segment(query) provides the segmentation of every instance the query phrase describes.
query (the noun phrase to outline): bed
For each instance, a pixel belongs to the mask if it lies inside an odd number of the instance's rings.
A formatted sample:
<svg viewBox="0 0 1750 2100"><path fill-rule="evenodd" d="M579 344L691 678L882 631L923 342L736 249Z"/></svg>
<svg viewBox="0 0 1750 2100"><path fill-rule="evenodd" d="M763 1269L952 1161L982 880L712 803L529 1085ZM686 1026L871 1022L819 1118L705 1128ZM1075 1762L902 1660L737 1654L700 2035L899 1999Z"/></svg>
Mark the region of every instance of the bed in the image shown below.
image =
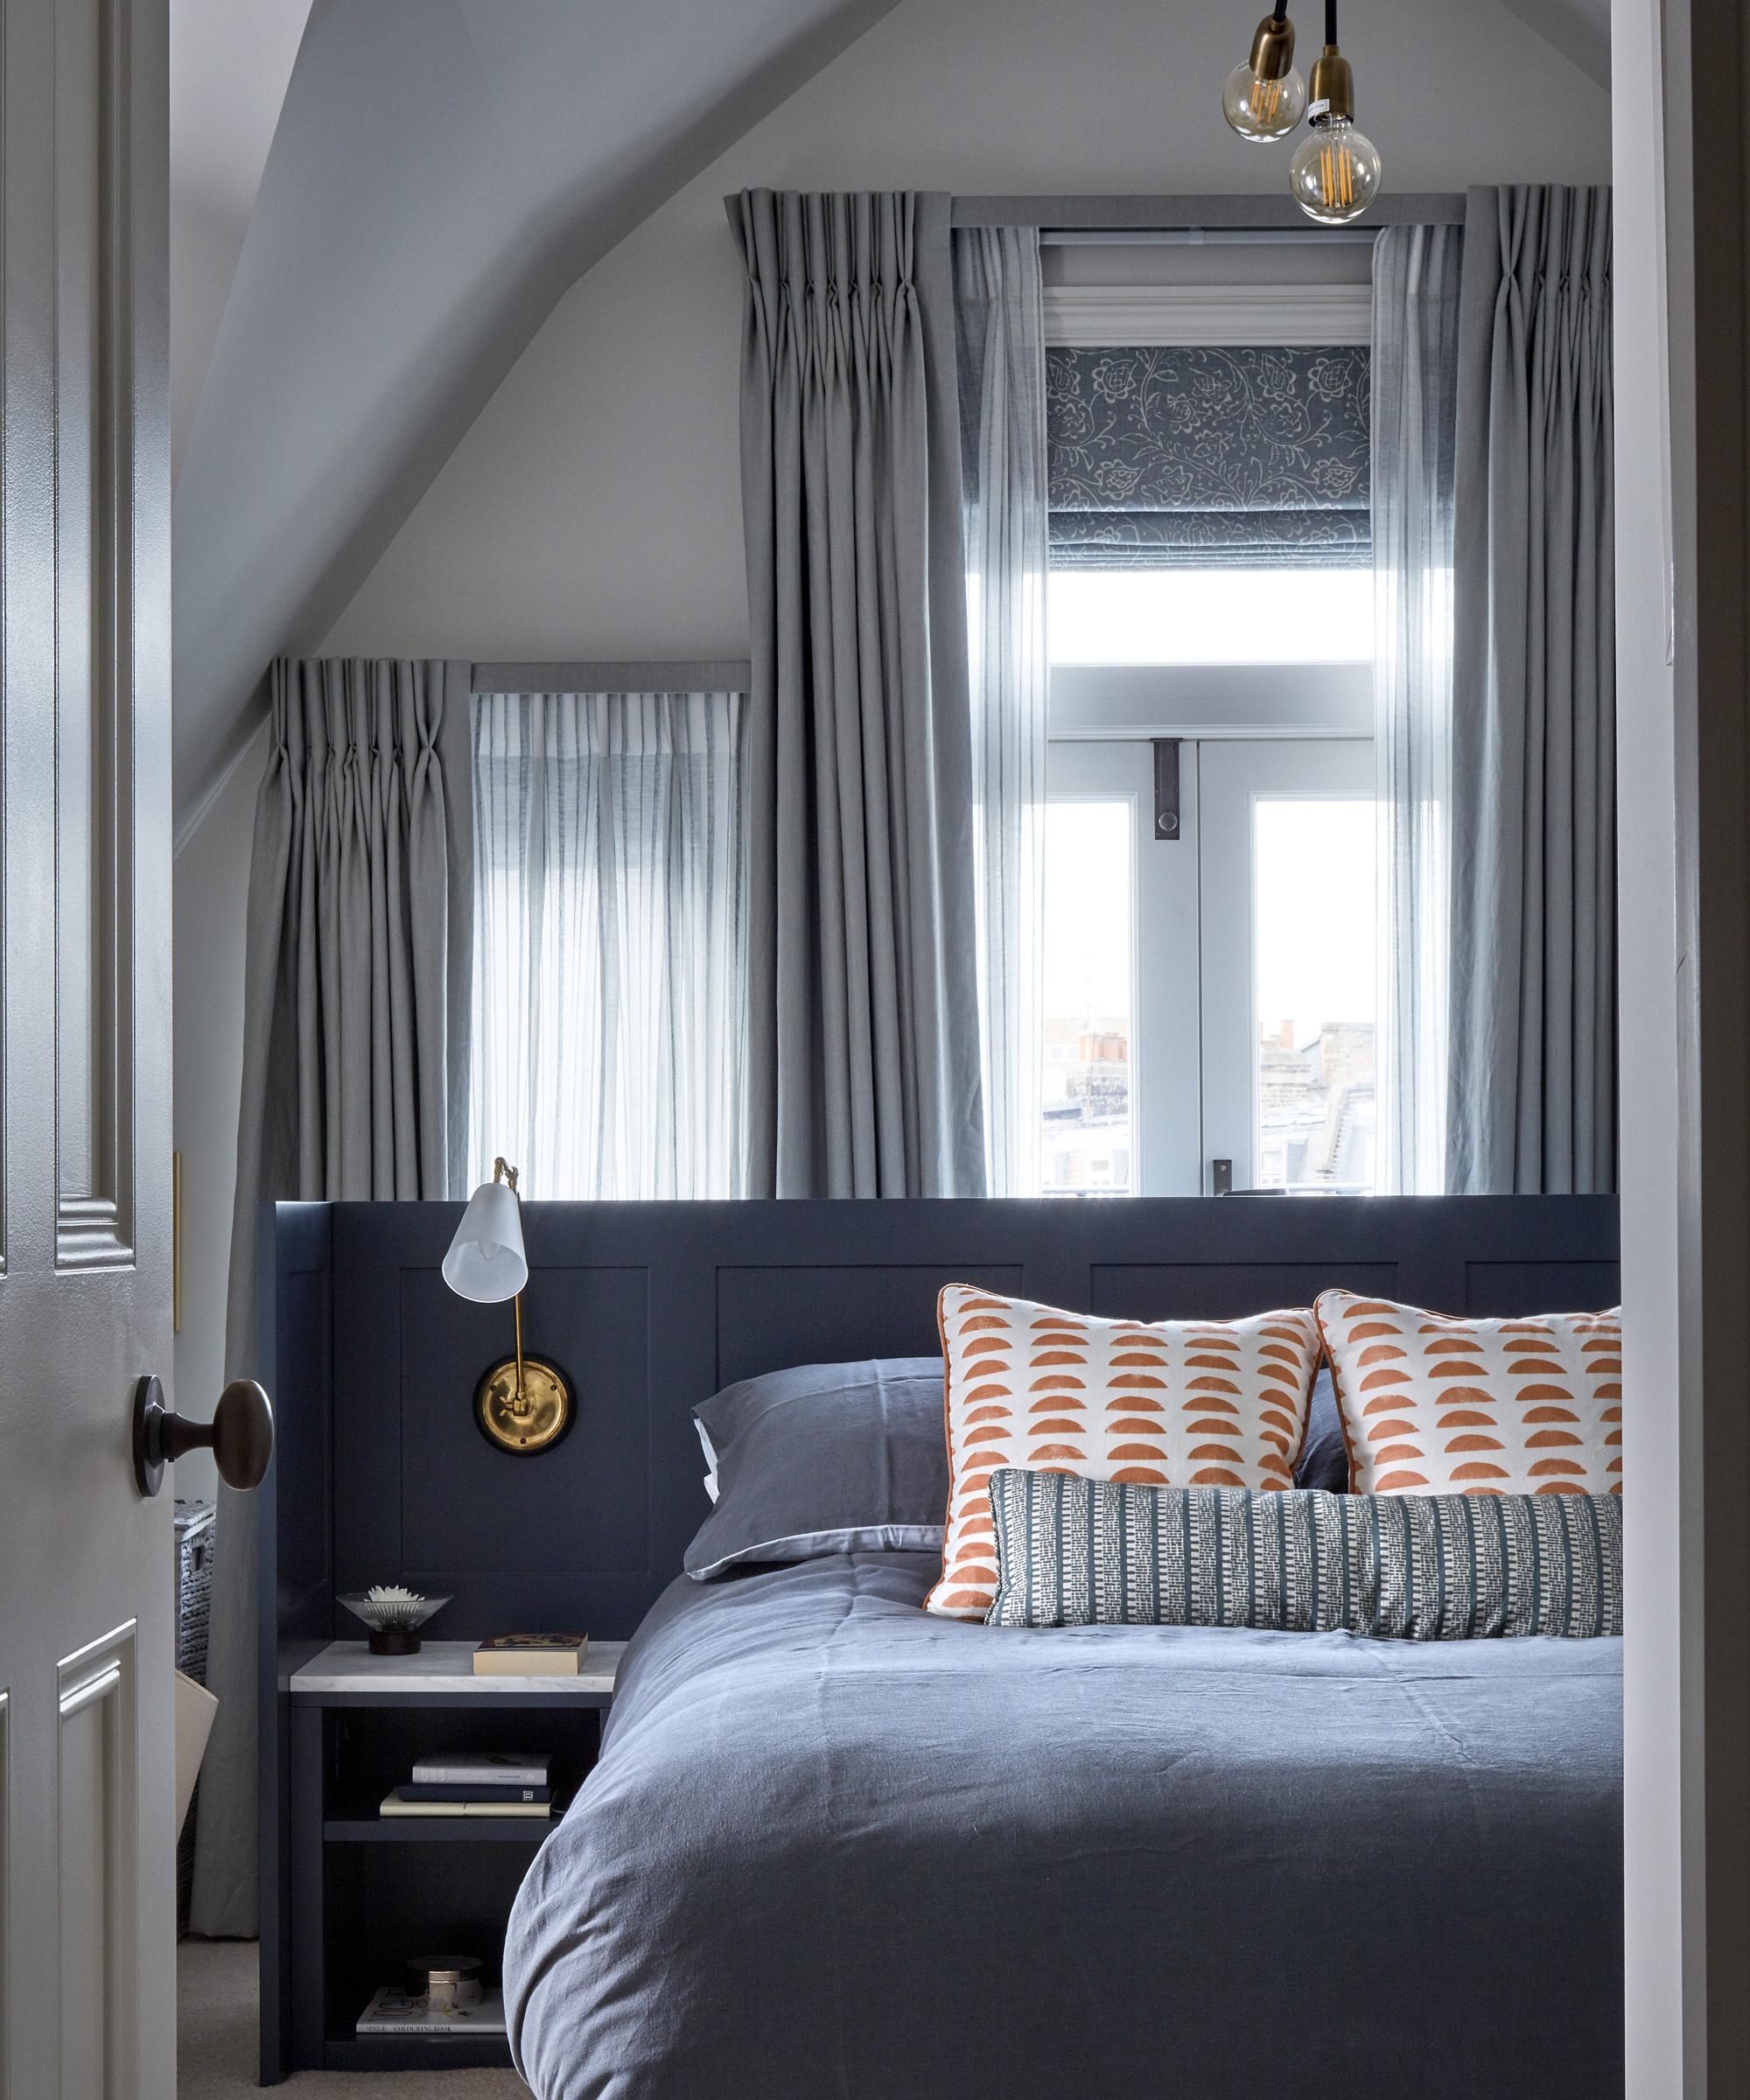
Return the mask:
<svg viewBox="0 0 1750 2100"><path fill-rule="evenodd" d="M763 2100L1166 2092L1214 2095L1599 2096L1621 2089L1620 1642L1541 1640L1426 1644L1197 1628L1083 1628L1012 1633L926 1617L919 1607L940 1563L916 1554L854 1552L700 1586L682 1577L658 1600L627 1654L599 1765L526 1880L512 1916L504 1970L517 2065L542 2100L761 2096Z"/></svg>
<svg viewBox="0 0 1750 2100"><path fill-rule="evenodd" d="M1176 1626L1004 1630L924 1614L939 1555L862 1549L690 1579L680 1560L710 1509L690 1410L720 1385L790 1364L929 1349L936 1291L953 1278L1130 1319L1230 1318L1341 1284L1460 1313L1601 1307L1617 1299L1615 1204L1609 1199L1449 1199L1307 1203L529 1205L531 1344L568 1365L580 1385L580 1424L551 1464L483 1467L465 1390L494 1337L435 1279L455 1206L280 1206L263 1265L263 1327L280 1379L281 1471L263 1529L263 1577L277 1583L278 1670L264 1656L264 2073L298 2002L295 1893L275 1889L286 1823L271 1781L287 1662L332 1632L333 1591L383 1565L457 1593L447 1630L459 1637L542 1619L632 1637L595 1768L523 1880L502 1945L513 2057L541 2100L941 2100L1137 2090L1186 2096L1606 2095L1622 2089L1620 1640L1414 1642Z"/></svg>

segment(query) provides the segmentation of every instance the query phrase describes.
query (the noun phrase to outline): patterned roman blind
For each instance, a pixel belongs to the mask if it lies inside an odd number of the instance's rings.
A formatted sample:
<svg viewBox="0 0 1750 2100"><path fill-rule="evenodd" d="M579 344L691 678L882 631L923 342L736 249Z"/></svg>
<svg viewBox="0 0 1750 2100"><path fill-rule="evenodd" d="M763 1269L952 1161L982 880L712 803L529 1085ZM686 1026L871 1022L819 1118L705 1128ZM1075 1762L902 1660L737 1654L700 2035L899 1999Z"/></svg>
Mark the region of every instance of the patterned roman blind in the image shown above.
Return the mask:
<svg viewBox="0 0 1750 2100"><path fill-rule="evenodd" d="M1051 559L1054 567L1354 566L1370 564L1369 352L1364 346L1299 348L1052 348L1047 354L1047 421Z"/></svg>

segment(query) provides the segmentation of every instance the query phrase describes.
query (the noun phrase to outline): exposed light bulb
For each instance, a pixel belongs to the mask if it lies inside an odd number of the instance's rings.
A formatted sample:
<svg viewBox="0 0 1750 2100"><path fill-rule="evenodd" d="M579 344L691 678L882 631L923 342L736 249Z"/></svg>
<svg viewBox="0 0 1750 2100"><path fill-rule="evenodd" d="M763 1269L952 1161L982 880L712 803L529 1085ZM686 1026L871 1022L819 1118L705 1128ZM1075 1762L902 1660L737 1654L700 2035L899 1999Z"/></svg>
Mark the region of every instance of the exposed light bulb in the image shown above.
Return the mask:
<svg viewBox="0 0 1750 2100"><path fill-rule="evenodd" d="M1259 80L1249 61L1243 62L1230 74L1223 92L1223 115L1236 135L1253 143L1272 143L1288 135L1299 122L1306 104L1306 85L1298 71L1292 67L1280 79Z"/></svg>
<svg viewBox="0 0 1750 2100"><path fill-rule="evenodd" d="M1374 200L1381 185L1382 165L1376 147L1345 117L1334 116L1314 120L1308 136L1292 157L1290 171L1290 193L1309 216L1322 223L1340 226L1358 217Z"/></svg>
<svg viewBox="0 0 1750 2100"><path fill-rule="evenodd" d="M1292 64L1295 32L1284 11L1266 16L1258 25L1248 60L1235 68L1225 84L1222 101L1224 116L1237 136L1255 143L1270 143L1285 136L1298 123L1306 102L1306 83Z"/></svg>

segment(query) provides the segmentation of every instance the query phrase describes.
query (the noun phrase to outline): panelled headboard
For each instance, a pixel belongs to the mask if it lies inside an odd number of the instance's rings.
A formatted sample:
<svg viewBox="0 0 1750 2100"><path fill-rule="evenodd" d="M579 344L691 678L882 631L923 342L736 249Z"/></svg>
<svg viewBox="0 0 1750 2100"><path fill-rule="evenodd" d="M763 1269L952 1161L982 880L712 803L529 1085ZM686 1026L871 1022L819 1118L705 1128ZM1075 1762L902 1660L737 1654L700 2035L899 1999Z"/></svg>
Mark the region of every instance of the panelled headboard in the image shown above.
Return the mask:
<svg viewBox="0 0 1750 2100"><path fill-rule="evenodd" d="M962 1279L1072 1309L1140 1318L1235 1316L1311 1298L1332 1284L1399 1298L1443 1312L1485 1314L1605 1307L1619 1298L1616 1200L1613 1197L529 1204L523 1214L532 1274L524 1302L525 1346L564 1367L578 1390L578 1421L564 1442L537 1458L513 1458L486 1443L471 1414L477 1376L512 1346L511 1308L466 1303L445 1289L438 1270L461 1209L447 1202L263 1206L260 1268L262 1369L276 1411L278 1452L261 1495L264 1654L353 1634L335 1621L334 1592L396 1579L454 1597L432 1634L472 1639L494 1630L563 1625L606 1638L627 1635L668 1579L708 1507L690 1408L725 1383L790 1363L936 1352L935 1295L944 1282Z"/></svg>

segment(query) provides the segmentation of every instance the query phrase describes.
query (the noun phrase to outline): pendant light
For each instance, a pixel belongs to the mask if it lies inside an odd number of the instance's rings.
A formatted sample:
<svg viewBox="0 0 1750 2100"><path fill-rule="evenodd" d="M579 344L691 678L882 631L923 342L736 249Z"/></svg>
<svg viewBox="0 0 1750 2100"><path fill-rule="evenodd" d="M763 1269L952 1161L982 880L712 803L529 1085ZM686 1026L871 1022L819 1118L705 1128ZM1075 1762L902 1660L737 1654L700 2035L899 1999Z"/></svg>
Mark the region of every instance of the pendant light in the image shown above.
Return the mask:
<svg viewBox="0 0 1750 2100"><path fill-rule="evenodd" d="M1236 135L1253 143L1271 143L1287 136L1299 122L1307 99L1306 84L1292 63L1296 37L1292 23L1285 17L1286 0L1279 0L1275 11L1259 22L1249 59L1236 67L1228 77L1223 92L1223 114Z"/></svg>
<svg viewBox="0 0 1750 2100"><path fill-rule="evenodd" d="M1382 169L1378 150L1354 126L1354 92L1352 70L1337 48L1336 0L1326 0L1326 39L1324 52L1313 66L1307 111L1309 135L1292 157L1290 171L1290 193L1309 216L1323 224L1341 225L1357 218L1373 200L1380 186Z"/></svg>

